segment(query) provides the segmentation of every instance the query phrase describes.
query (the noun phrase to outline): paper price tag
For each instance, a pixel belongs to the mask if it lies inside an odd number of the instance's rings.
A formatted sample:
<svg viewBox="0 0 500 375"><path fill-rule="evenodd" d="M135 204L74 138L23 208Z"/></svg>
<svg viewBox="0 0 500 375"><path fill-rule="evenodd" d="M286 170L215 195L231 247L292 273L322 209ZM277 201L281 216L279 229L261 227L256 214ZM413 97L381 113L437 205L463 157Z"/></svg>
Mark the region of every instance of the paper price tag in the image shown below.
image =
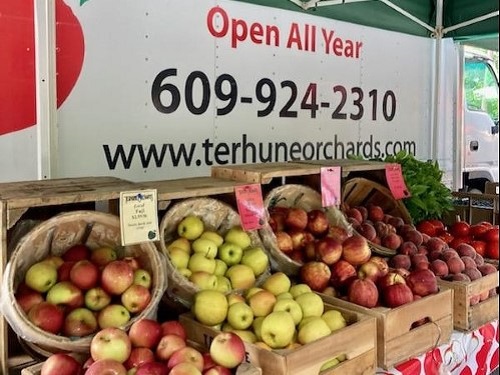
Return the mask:
<svg viewBox="0 0 500 375"><path fill-rule="evenodd" d="M321 167L321 184L322 206L325 207L336 206L340 206L341 202L341 166L334 166L332 167Z"/></svg>
<svg viewBox="0 0 500 375"><path fill-rule="evenodd" d="M395 199L399 199L406 198L410 197L411 195L406 185L402 172L400 164L396 163L391 163L386 166L385 171L386 178L388 186L391 192Z"/></svg>
<svg viewBox="0 0 500 375"><path fill-rule="evenodd" d="M157 208L157 191L154 189L140 191L120 192L120 215L121 237L121 242L123 246L150 241L157 241L159 238L159 232Z"/></svg>
<svg viewBox="0 0 500 375"><path fill-rule="evenodd" d="M259 184L254 184L235 187L235 194L242 227L245 230L255 230L261 228L265 222L265 211L262 194L261 185Z"/></svg>

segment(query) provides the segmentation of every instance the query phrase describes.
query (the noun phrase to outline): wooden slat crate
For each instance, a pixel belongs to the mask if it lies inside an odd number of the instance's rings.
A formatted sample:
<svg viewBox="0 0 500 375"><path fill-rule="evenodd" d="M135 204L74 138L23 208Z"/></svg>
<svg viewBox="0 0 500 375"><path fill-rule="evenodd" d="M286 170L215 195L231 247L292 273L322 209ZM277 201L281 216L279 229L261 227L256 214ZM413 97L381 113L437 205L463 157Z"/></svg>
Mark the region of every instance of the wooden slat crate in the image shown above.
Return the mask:
<svg viewBox="0 0 500 375"><path fill-rule="evenodd" d="M441 288L446 288L454 290L453 313L453 320L455 329L464 331L468 331L476 329L486 323L499 318L499 296L495 295L485 300L473 305L470 304L472 298L482 292L486 292L492 289L498 288L499 284L499 271L482 277L471 282L451 281L439 280L438 282Z"/></svg>
<svg viewBox="0 0 500 375"><path fill-rule="evenodd" d="M495 224L499 224L499 198L498 194L480 194L465 192L453 192L452 194L454 199L453 206L453 211L447 214L443 221L447 224L450 224L456 221L457 217L471 224L475 224L482 221L486 221Z"/></svg>
<svg viewBox="0 0 500 375"><path fill-rule="evenodd" d="M377 321L377 350L378 366L387 370L400 363L424 353L437 346L449 341L453 330L453 315L452 311L453 301L453 289L444 289L436 294L430 295L410 303L392 309L383 307L370 309L342 300L332 297L323 297L327 303L334 303L364 314L376 317ZM422 319L430 321L413 329L414 323Z"/></svg>
<svg viewBox="0 0 500 375"><path fill-rule="evenodd" d="M303 375L318 374L322 364L331 359L345 353L347 359L336 366L322 373L330 375L341 375L374 374L376 370L376 322L375 318L353 311L341 306L324 304L326 309L337 309L352 323L326 337L291 350L270 351L249 343L245 343L248 362L261 369L263 374L284 375L284 374ZM189 340L195 341L208 348L212 339L219 332L194 320L192 314L188 313L180 315L180 320L186 329Z"/></svg>

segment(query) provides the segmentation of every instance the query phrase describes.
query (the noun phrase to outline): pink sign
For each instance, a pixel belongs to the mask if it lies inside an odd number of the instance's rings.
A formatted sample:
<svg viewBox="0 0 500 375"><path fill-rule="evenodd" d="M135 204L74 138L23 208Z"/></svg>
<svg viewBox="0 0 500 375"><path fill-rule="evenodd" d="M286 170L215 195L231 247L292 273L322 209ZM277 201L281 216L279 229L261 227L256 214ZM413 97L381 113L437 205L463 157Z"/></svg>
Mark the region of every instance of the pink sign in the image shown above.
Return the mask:
<svg viewBox="0 0 500 375"><path fill-rule="evenodd" d="M341 202L341 167L337 166L332 167L325 167L321 168L321 184L322 206L324 207L339 206Z"/></svg>
<svg viewBox="0 0 500 375"><path fill-rule="evenodd" d="M242 227L245 230L255 230L261 228L265 222L265 211L263 201L261 186L260 184L254 184L235 187L235 194Z"/></svg>

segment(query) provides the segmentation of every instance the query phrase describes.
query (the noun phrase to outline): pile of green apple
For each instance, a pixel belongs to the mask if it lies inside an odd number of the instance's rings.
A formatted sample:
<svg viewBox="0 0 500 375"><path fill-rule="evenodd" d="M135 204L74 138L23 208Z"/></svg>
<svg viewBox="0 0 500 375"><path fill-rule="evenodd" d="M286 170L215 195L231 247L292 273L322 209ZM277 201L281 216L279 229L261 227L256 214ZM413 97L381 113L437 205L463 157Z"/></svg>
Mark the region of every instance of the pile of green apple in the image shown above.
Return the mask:
<svg viewBox="0 0 500 375"><path fill-rule="evenodd" d="M236 289L248 289L255 285L258 278L265 273L269 266L269 259L267 253L260 246L253 244L251 236L240 226L233 226L225 233L220 233L214 230L209 230L201 218L195 215L188 215L179 222L176 228L178 237L166 246L169 260L179 274L183 276L200 290L215 290L226 292Z"/></svg>
<svg viewBox="0 0 500 375"><path fill-rule="evenodd" d="M93 334L102 328L125 326L131 319L139 314L149 305L152 295L152 274L142 266L139 258L132 256L119 257L118 251L112 247L104 246L93 249L84 244L74 244L59 256L49 255L31 265L27 270L23 279L16 289L15 294L16 301L31 323L49 333L78 338Z"/></svg>
<svg viewBox="0 0 500 375"><path fill-rule="evenodd" d="M291 279L282 272L276 272L267 277L260 286L251 288L244 294L233 293L225 294L218 291L206 290L195 293L192 311L195 319L203 324L225 332L232 332L240 336L244 341L268 350L281 349L293 349L327 336L333 332L346 326L347 322L341 312L325 305L321 297L310 289L307 284L292 284Z"/></svg>
<svg viewBox="0 0 500 375"><path fill-rule="evenodd" d="M41 375L101 375L105 374L122 375L151 375L155 374L184 375L230 375L232 369L242 363L245 357L245 349L242 339L234 333L221 333L214 338L210 345L208 352L202 352L188 342L184 326L177 320L168 320L161 323L153 319L143 318L132 323L128 332L116 327L105 328L96 333L90 344L90 357L78 358L66 353L59 353L51 355L43 364L41 370Z"/></svg>

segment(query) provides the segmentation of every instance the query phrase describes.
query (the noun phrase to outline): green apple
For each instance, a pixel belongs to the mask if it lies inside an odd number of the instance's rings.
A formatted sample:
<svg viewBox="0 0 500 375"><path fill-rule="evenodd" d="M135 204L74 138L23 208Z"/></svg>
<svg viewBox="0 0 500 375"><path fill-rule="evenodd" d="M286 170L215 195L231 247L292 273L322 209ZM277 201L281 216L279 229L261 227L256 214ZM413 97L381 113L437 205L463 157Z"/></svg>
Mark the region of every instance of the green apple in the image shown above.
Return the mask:
<svg viewBox="0 0 500 375"><path fill-rule="evenodd" d="M191 243L188 239L183 237L180 237L176 239L167 246L167 250L169 250L174 247L177 247L185 251L190 254L192 251L191 247Z"/></svg>
<svg viewBox="0 0 500 375"><path fill-rule="evenodd" d="M299 329L297 339L299 343L303 344L303 345L327 336L331 334L331 331L326 322L320 317L316 317L315 319L311 319L308 323L305 324Z"/></svg>
<svg viewBox="0 0 500 375"><path fill-rule="evenodd" d="M303 317L299 324L297 328L300 330L304 325L313 320L319 318L316 316L310 316L308 317Z"/></svg>
<svg viewBox="0 0 500 375"><path fill-rule="evenodd" d="M194 240L202 234L204 230L204 223L201 218L195 215L187 215L178 223L177 228L177 234L181 237L185 238L189 240Z"/></svg>
<svg viewBox="0 0 500 375"><path fill-rule="evenodd" d="M198 238L192 242L191 246L192 250L196 253L201 253L205 255L206 257L210 258L214 258L217 256L218 252L218 248L216 244L216 243L209 239L203 238Z"/></svg>
<svg viewBox="0 0 500 375"><path fill-rule="evenodd" d="M240 226L235 226L231 228L230 228L226 234L225 233L224 239L226 242L230 242L235 244L244 249L248 248L251 244L251 239L248 233Z"/></svg>
<svg viewBox="0 0 500 375"><path fill-rule="evenodd" d="M215 270L216 264L215 259L207 257L201 253L193 253L190 257L187 268L189 268L193 273L198 271L202 271L213 274Z"/></svg>
<svg viewBox="0 0 500 375"><path fill-rule="evenodd" d="M224 238L218 233L214 231L209 230L205 230L201 235L200 238L205 238L210 240L214 242L215 243L216 243L217 248L219 246L224 242Z"/></svg>
<svg viewBox="0 0 500 375"><path fill-rule="evenodd" d="M141 285L149 289L151 288L152 284L152 280L151 273L145 269L139 268L135 270L134 271L134 277L133 284L140 285Z"/></svg>
<svg viewBox="0 0 500 375"><path fill-rule="evenodd" d="M323 363L320 369L320 372L322 372L332 368L342 362L340 356L331 359Z"/></svg>
<svg viewBox="0 0 500 375"><path fill-rule="evenodd" d="M283 272L276 272L267 277L264 281L261 287L271 292L276 296L280 294L285 292L289 292L291 285L291 281L289 277Z"/></svg>
<svg viewBox="0 0 500 375"><path fill-rule="evenodd" d="M302 310L298 302L293 299L283 299L276 301L272 311L285 311L289 313L292 317L295 325L299 324L303 317Z"/></svg>
<svg viewBox="0 0 500 375"><path fill-rule="evenodd" d="M247 303L243 302L238 302L229 306L227 316L227 321L234 329L238 329L243 330L249 328L252 324L254 317L253 312L251 308Z"/></svg>
<svg viewBox="0 0 500 375"><path fill-rule="evenodd" d="M29 267L25 275L24 281L27 286L34 290L42 293L47 292L50 288L56 284L58 275L57 272L57 268L50 262L39 261L41 262L35 263Z"/></svg>
<svg viewBox="0 0 500 375"><path fill-rule="evenodd" d="M292 342L295 332L295 324L292 317L288 312L282 311L275 311L277 312L272 312L264 318L261 325L260 332L263 342L274 349L284 348Z"/></svg>
<svg viewBox="0 0 500 375"><path fill-rule="evenodd" d="M109 305L111 301L111 296L101 287L95 287L86 291L84 297L85 306L93 311L98 311L102 310L105 306Z"/></svg>
<svg viewBox="0 0 500 375"><path fill-rule="evenodd" d="M130 320L131 316L129 311L123 305L119 304L109 304L101 310L98 313L97 319L99 327L102 329L110 327L114 327L119 328L124 327Z"/></svg>
<svg viewBox="0 0 500 375"><path fill-rule="evenodd" d="M190 269L186 268L183 268L178 270L179 274L183 276L188 279L192 275L192 271Z"/></svg>
<svg viewBox="0 0 500 375"><path fill-rule="evenodd" d="M311 288L307 284L303 283L298 283L300 284L295 284L290 287L290 292L294 299L295 298L298 297L297 296L306 292L312 292Z"/></svg>
<svg viewBox="0 0 500 375"><path fill-rule="evenodd" d="M84 303L84 299L82 290L80 289L70 281L62 281L57 283L52 287L48 291L46 295L46 301L56 305L65 305L71 307L81 307Z"/></svg>
<svg viewBox="0 0 500 375"><path fill-rule="evenodd" d="M261 247L252 247L244 250L240 263L250 266L253 270L255 275L258 276L264 273L268 267L269 263L269 259L268 256Z"/></svg>
<svg viewBox="0 0 500 375"><path fill-rule="evenodd" d="M227 294L227 301L229 306L234 303L239 302L245 302L245 298L240 294L235 292L230 292L232 293Z"/></svg>
<svg viewBox="0 0 500 375"><path fill-rule="evenodd" d="M308 292L301 294L294 299L297 301L301 307L303 313L303 317L316 316L321 317L324 312L324 305L323 301L319 295L313 292Z"/></svg>
<svg viewBox="0 0 500 375"><path fill-rule="evenodd" d="M247 298L249 304L253 312L254 316L266 316L273 311L273 309L277 301L276 296L272 293L266 290L261 290L254 294L252 294L250 298Z"/></svg>
<svg viewBox="0 0 500 375"><path fill-rule="evenodd" d="M172 264L176 269L187 268L190 258L190 254L179 248L175 247L174 247L169 250L169 252L168 256Z"/></svg>
<svg viewBox="0 0 500 375"><path fill-rule="evenodd" d="M228 268L226 273L226 277L228 277L231 282L233 289L248 289L255 285L255 276L252 269L245 265L240 264L236 264Z"/></svg>
<svg viewBox="0 0 500 375"><path fill-rule="evenodd" d="M233 331L232 332L239 336L243 341L250 343L254 343L257 341L257 337L255 333L250 330L243 330L233 329Z"/></svg>
<svg viewBox="0 0 500 375"><path fill-rule="evenodd" d="M225 262L220 259L215 258L217 259L215 259L216 264L214 272L214 274L220 276L224 276L228 268L228 266Z"/></svg>
<svg viewBox="0 0 500 375"><path fill-rule="evenodd" d="M215 275L217 279L217 285L216 290L226 293L232 290L232 286L230 281L227 277L219 275Z"/></svg>
<svg viewBox="0 0 500 375"><path fill-rule="evenodd" d="M265 318L264 316L259 316L261 317L254 317L254 320L252 324L252 329L255 334L257 338L257 341L262 341L261 333L261 329L262 323Z"/></svg>
<svg viewBox="0 0 500 375"><path fill-rule="evenodd" d="M204 290L208 289L209 290L213 290L217 289L218 280L216 275L202 271L195 271L197 272L193 272L189 278L190 281L201 289Z"/></svg>
<svg viewBox="0 0 500 375"><path fill-rule="evenodd" d="M293 297L291 293L289 292L284 292L282 293L281 293L276 296L277 300L286 299L293 299Z"/></svg>
<svg viewBox="0 0 500 375"><path fill-rule="evenodd" d="M57 269L64 263L64 259L60 256L50 255L49 256L42 260L41 262L48 263L55 267Z"/></svg>
<svg viewBox="0 0 500 375"><path fill-rule="evenodd" d="M193 297L193 301L191 309L196 319L201 323L210 326L212 326L223 323L226 319L228 311L228 302L225 294L219 291L211 290L202 290L195 293Z"/></svg>
<svg viewBox="0 0 500 375"><path fill-rule="evenodd" d="M242 258L243 253L243 249L239 245L229 242L225 242L219 246L218 251L218 257L223 261L229 266L236 265L234 264L239 264Z"/></svg>
<svg viewBox="0 0 500 375"><path fill-rule="evenodd" d="M230 332L234 331L234 327L232 327L230 323L226 322L224 323L223 323L221 327L221 331L226 332Z"/></svg>
<svg viewBox="0 0 500 375"><path fill-rule="evenodd" d="M344 317L340 311L333 309L324 312L321 317L327 324L332 332L339 329L344 328L347 324L347 323Z"/></svg>

